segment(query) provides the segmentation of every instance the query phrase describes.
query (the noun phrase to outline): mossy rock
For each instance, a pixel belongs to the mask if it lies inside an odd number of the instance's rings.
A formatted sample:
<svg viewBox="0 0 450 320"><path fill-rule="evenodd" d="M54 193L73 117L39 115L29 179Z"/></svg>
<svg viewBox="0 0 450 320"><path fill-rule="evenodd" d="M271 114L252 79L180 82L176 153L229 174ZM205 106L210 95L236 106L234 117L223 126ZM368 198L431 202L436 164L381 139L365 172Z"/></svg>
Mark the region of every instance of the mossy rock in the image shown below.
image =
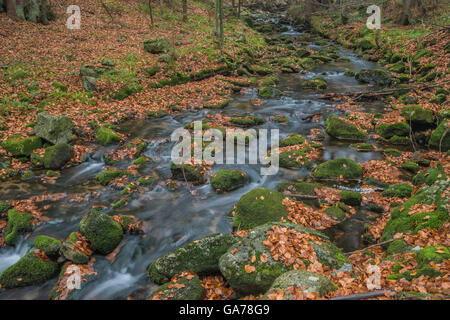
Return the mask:
<svg viewBox="0 0 450 320"><path fill-rule="evenodd" d="M409 137L406 137L394 135L394 136L389 139L389 143L393 145L407 145L411 144L411 141Z"/></svg>
<svg viewBox="0 0 450 320"><path fill-rule="evenodd" d="M315 189L319 189L321 188L321 184L316 183L300 182L298 183L282 183L278 184L276 188L278 192L283 192L288 191L292 193L297 194L309 196L316 196Z"/></svg>
<svg viewBox="0 0 450 320"><path fill-rule="evenodd" d="M211 179L211 184L213 188L214 188L216 192L228 192L239 188L243 186L248 180L248 176L243 172L239 170L219 170Z"/></svg>
<svg viewBox="0 0 450 320"><path fill-rule="evenodd" d="M96 180L100 182L102 185L106 185L112 181L113 180L123 176L127 176L128 177L133 176L133 174L129 172L122 170L108 170L110 171L105 171L100 173L96 176Z"/></svg>
<svg viewBox="0 0 450 320"><path fill-rule="evenodd" d="M419 190L409 199L402 205L398 207L391 213L391 217L384 229L381 241L385 241L390 239L397 233L404 233L408 231L415 233L422 229L429 227L432 228L438 228L444 223L449 220L448 208L446 206L446 199L442 197L443 192L450 187L450 181L440 181L431 186L426 186ZM436 204L436 209L430 212L418 213L411 215L409 215L410 208L418 204Z"/></svg>
<svg viewBox="0 0 450 320"><path fill-rule="evenodd" d="M43 161L44 168L48 169L52 169L56 170L61 168L73 157L74 153L73 147L66 143L59 143L58 145L52 146L46 148L44 156Z"/></svg>
<svg viewBox="0 0 450 320"><path fill-rule="evenodd" d="M168 115L168 112L165 110L159 110L155 111L147 111L147 115L149 118L153 118L156 119L164 117Z"/></svg>
<svg viewBox="0 0 450 320"><path fill-rule="evenodd" d="M382 194L384 197L388 197L390 198L394 197L403 198L410 197L414 189L410 184L405 183L401 183L399 184L391 185L390 187L384 190Z"/></svg>
<svg viewBox="0 0 450 320"><path fill-rule="evenodd" d="M325 209L325 213L330 217L336 221L339 222L341 222L347 219L345 212L342 207L342 204L338 203L337 203Z"/></svg>
<svg viewBox="0 0 450 320"><path fill-rule="evenodd" d="M142 87L139 85L133 84L131 85L127 85L122 87L113 97L115 99L119 100L123 100L136 93L142 90Z"/></svg>
<svg viewBox="0 0 450 320"><path fill-rule="evenodd" d="M385 189L389 187L389 184L384 182L382 182L372 177L368 177L364 179L363 178L363 183L368 185L377 187L378 188Z"/></svg>
<svg viewBox="0 0 450 320"><path fill-rule="evenodd" d="M359 81L365 83L370 83L375 84L381 86L390 86L394 81L394 80L391 74L387 71L380 69L365 69L367 70L362 70L358 73L356 74L355 78Z"/></svg>
<svg viewBox="0 0 450 320"><path fill-rule="evenodd" d="M439 104L443 104L447 99L446 95L441 93L442 94L438 94L433 97L430 101L432 103Z"/></svg>
<svg viewBox="0 0 450 320"><path fill-rule="evenodd" d="M281 203L284 197L282 193L264 188L256 188L241 197L236 206L233 224L233 228L237 229L237 228L246 230L263 224L269 222L278 221L282 218L287 218L287 214L285 206Z"/></svg>
<svg viewBox="0 0 450 320"><path fill-rule="evenodd" d="M151 40L144 40L143 42L144 50L147 52L154 54L160 54L168 52L170 49L170 42L166 39L153 39Z"/></svg>
<svg viewBox="0 0 450 320"><path fill-rule="evenodd" d="M279 163L280 167L285 168L300 168L304 167L308 168L311 167L312 163L307 157L305 151L302 150L306 148L304 148L300 150L290 150L282 152L279 155Z"/></svg>
<svg viewBox="0 0 450 320"><path fill-rule="evenodd" d="M302 144L306 140L303 136L296 133L292 133L285 138L283 139L279 142L279 147L284 147L297 145Z"/></svg>
<svg viewBox="0 0 450 320"><path fill-rule="evenodd" d="M411 161L407 161L402 164L401 168L412 173L416 173L420 170L420 166L415 162Z"/></svg>
<svg viewBox="0 0 450 320"><path fill-rule="evenodd" d="M314 60L308 57L304 57L306 58L302 58L299 63L305 69L310 70L317 66Z"/></svg>
<svg viewBox="0 0 450 320"><path fill-rule="evenodd" d="M14 209L8 210L8 224L5 231L5 244L12 246L16 245L17 241L19 240L19 236L24 233L32 231L32 227L31 223L33 219L30 213L21 212Z"/></svg>
<svg viewBox="0 0 450 320"><path fill-rule="evenodd" d="M284 293L283 300L290 300L295 299L291 293L289 293L288 289L295 286L297 289L301 289L304 294L316 292L319 296L323 296L328 293L337 290L337 286L322 275L303 270L293 270L283 274L277 278L275 280L270 288L261 299L263 300L267 300L271 294L278 293L281 289Z"/></svg>
<svg viewBox="0 0 450 320"><path fill-rule="evenodd" d="M411 250L411 246L410 246L402 239L399 239L395 240L389 244L386 251L390 255L407 252Z"/></svg>
<svg viewBox="0 0 450 320"><path fill-rule="evenodd" d="M307 233L322 238L321 244L312 243L313 249L317 256L320 263L333 269L339 269L347 260L337 247L328 241L328 237L317 231L290 223L282 222L270 223L258 227L250 231L246 237L236 244L230 247L228 251L220 258L219 265L222 274L233 289L240 294L256 294L266 292L272 285L275 279L286 272L293 270L293 265L288 267L280 261L274 260L269 249L261 243L267 239L267 232L272 230L273 225L283 227L303 233ZM248 273L244 270L246 265L250 265L256 268L254 272ZM267 262L263 262L259 259L263 253L267 258ZM256 258L255 262L251 262L253 255ZM307 260L304 264L308 264Z"/></svg>
<svg viewBox="0 0 450 320"><path fill-rule="evenodd" d="M185 271L192 271L199 274L206 273L211 273L219 271L219 259L228 249L231 246L237 242L239 238L225 234L214 234L184 245L174 250L155 260L149 267L147 271L153 282L160 284L167 282L174 276Z"/></svg>
<svg viewBox="0 0 450 320"><path fill-rule="evenodd" d="M327 119L325 124L326 126L326 132L330 135L338 139L355 140L364 140L367 138L367 134L360 130L357 126L350 123L342 119L338 116L332 113Z"/></svg>
<svg viewBox="0 0 450 320"><path fill-rule="evenodd" d="M416 255L416 260L418 264L418 268L427 267L430 263L431 262L435 262L433 263L438 264L446 260L450 259L450 252L448 248L448 247L437 245L439 246L429 246L425 247L419 251Z"/></svg>
<svg viewBox="0 0 450 320"><path fill-rule="evenodd" d="M358 192L343 190L340 194L342 202L343 202L348 205L354 206L358 206L361 204L362 198L361 194Z"/></svg>
<svg viewBox="0 0 450 320"><path fill-rule="evenodd" d="M0 216L1 216L5 213L11 208L11 204L8 202L0 202Z"/></svg>
<svg viewBox="0 0 450 320"><path fill-rule="evenodd" d="M327 88L328 86L327 82L326 81L324 77L319 76L310 80L304 81L301 86L303 88L310 89L323 90Z"/></svg>
<svg viewBox="0 0 450 320"><path fill-rule="evenodd" d="M396 73L404 73L406 70L405 63L403 61L399 61L388 68L389 71Z"/></svg>
<svg viewBox="0 0 450 320"><path fill-rule="evenodd" d="M410 120L413 126L424 127L428 127L433 125L434 121L434 116L433 111L427 109L423 109L423 108L417 105L410 105L403 108L400 113L405 119L409 124Z"/></svg>
<svg viewBox="0 0 450 320"><path fill-rule="evenodd" d="M398 98L401 103L407 105L412 105L418 102L418 99L413 97L412 96L408 94L404 94Z"/></svg>
<svg viewBox="0 0 450 320"><path fill-rule="evenodd" d="M361 179L363 174L363 169L354 160L343 158L331 160L321 164L314 168L312 172L312 176L317 179L333 179L337 180L341 177L344 179Z"/></svg>
<svg viewBox="0 0 450 320"><path fill-rule="evenodd" d="M256 117L251 116L247 117L232 117L230 120L231 123L234 124L247 127L259 125L265 123L265 120L262 118L260 117Z"/></svg>
<svg viewBox="0 0 450 320"><path fill-rule="evenodd" d="M33 151L42 147L42 143L41 138L37 137L29 137L23 138L15 137L11 137L0 144L7 152L11 153L14 157L29 156Z"/></svg>
<svg viewBox="0 0 450 320"><path fill-rule="evenodd" d="M429 146L434 149L439 150L443 152L447 152L450 148L450 130L448 129L450 125L450 120L446 119L445 120L441 122L437 128L432 132L429 142Z"/></svg>
<svg viewBox="0 0 450 320"><path fill-rule="evenodd" d="M123 231L121 225L106 214L92 208L81 220L79 226L79 232L88 239L94 251L106 255L113 251L121 241L123 236Z"/></svg>
<svg viewBox="0 0 450 320"><path fill-rule="evenodd" d="M414 176L412 181L414 185L418 186L424 184L431 185L435 183L436 181L441 180L446 180L447 178L445 171L441 163L438 163L436 168L430 168L426 170L419 172L418 174Z"/></svg>
<svg viewBox="0 0 450 320"><path fill-rule="evenodd" d="M402 152L396 149L389 148L387 149L386 149L382 152L386 155L384 156L400 157L402 154Z"/></svg>
<svg viewBox="0 0 450 320"><path fill-rule="evenodd" d="M188 279L189 276L181 276L176 282L169 282L162 285L153 291L147 299L147 300L151 300L155 299L160 300L204 300L206 293L205 289L202 285L198 276L196 275L191 275L192 279Z"/></svg>
<svg viewBox="0 0 450 320"><path fill-rule="evenodd" d="M404 122L398 122L400 123L390 124L381 124L377 126L376 125L375 131L376 133L384 138L389 139L395 136L405 137L409 135L410 131L410 128L408 124Z"/></svg>
<svg viewBox="0 0 450 320"><path fill-rule="evenodd" d="M176 180L183 181L193 182L202 184L206 181L205 180L202 174L201 175L202 167L199 165L195 165L195 166L187 164L184 164L181 166L171 162L170 165L170 169L172 173L172 178Z"/></svg>
<svg viewBox="0 0 450 320"><path fill-rule="evenodd" d="M266 99L277 98L281 96L281 91L275 88L269 86L265 86L258 89L258 95L262 98Z"/></svg>
<svg viewBox="0 0 450 320"><path fill-rule="evenodd" d="M111 129L109 128L103 127L98 129L96 138L97 142L98 143L104 146L120 142L122 138Z"/></svg>
<svg viewBox="0 0 450 320"><path fill-rule="evenodd" d="M370 152L374 151L374 146L372 144L364 143L357 143L359 144L354 144L350 146L355 149L359 152Z"/></svg>
<svg viewBox="0 0 450 320"><path fill-rule="evenodd" d="M76 249L76 243L77 239L75 235L75 239L68 239L63 242L61 246L61 253L67 260L71 261L76 264L86 264L89 262L89 258L87 255Z"/></svg>
<svg viewBox="0 0 450 320"><path fill-rule="evenodd" d="M28 253L16 263L4 271L0 276L0 285L5 288L12 288L33 285L42 283L56 276L59 270L59 266L56 262L50 261L44 261L36 257L33 250Z"/></svg>
<svg viewBox="0 0 450 320"><path fill-rule="evenodd" d="M39 235L41 236L36 237L34 241L34 247L42 252L44 252L48 257L52 258L56 258L59 256L60 252L61 245L61 241L52 237L47 236L43 235Z"/></svg>

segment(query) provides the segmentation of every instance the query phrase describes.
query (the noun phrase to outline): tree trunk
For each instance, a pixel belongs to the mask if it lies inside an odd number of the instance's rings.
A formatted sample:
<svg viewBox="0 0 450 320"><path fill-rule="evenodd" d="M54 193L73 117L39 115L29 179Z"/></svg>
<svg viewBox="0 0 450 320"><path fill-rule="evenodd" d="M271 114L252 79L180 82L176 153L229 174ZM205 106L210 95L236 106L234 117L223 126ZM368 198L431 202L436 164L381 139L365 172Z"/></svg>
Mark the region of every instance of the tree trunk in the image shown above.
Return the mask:
<svg viewBox="0 0 450 320"><path fill-rule="evenodd" d="M152 28L154 25L153 10L152 8L151 1L152 0L148 0L149 14L150 16Z"/></svg>
<svg viewBox="0 0 450 320"><path fill-rule="evenodd" d="M183 21L186 22L187 22L188 18L187 9L187 0L183 0Z"/></svg>
<svg viewBox="0 0 450 320"><path fill-rule="evenodd" d="M403 8L401 22L399 22L403 25L409 25L410 23L411 5L411 0L403 0Z"/></svg>
<svg viewBox="0 0 450 320"><path fill-rule="evenodd" d="M34 22L39 23L47 24L49 19L51 21L52 15L47 4L47 0L0 0L0 7L6 10L7 14L11 19L16 20L25 20Z"/></svg>

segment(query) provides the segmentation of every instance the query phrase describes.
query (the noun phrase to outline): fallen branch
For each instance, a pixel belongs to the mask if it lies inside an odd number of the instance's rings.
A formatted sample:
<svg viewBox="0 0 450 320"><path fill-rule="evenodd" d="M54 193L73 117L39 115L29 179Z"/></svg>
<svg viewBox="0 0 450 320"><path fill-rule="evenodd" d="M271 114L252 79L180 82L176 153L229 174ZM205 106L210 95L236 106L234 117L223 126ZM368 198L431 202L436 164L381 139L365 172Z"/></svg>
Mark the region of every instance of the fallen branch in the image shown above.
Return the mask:
<svg viewBox="0 0 450 320"><path fill-rule="evenodd" d="M331 300L359 300L373 298L384 296L385 296L385 294L384 290L375 290L375 291L364 293L357 294L345 296L337 297L329 299Z"/></svg>
<svg viewBox="0 0 450 320"><path fill-rule="evenodd" d="M299 194L295 194L284 192L282 193L287 196L302 198L307 199L317 199L318 197L319 196L307 195Z"/></svg>
<svg viewBox="0 0 450 320"><path fill-rule="evenodd" d="M359 252L362 252L370 248L379 246L392 242L398 239L392 239L383 242L371 245L362 249L356 250L351 252L347 252L343 254L346 256L350 256L349 255Z"/></svg>

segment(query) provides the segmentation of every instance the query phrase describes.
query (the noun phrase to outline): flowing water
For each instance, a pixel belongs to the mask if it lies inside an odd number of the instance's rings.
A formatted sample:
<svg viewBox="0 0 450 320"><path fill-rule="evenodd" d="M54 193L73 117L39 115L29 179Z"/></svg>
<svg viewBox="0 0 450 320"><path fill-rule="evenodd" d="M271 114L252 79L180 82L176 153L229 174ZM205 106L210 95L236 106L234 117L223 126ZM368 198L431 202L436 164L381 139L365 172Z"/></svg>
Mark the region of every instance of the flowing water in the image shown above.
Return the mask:
<svg viewBox="0 0 450 320"><path fill-rule="evenodd" d="M279 87L284 93L283 98L270 100L261 106L254 107L250 101L258 96L255 89L234 95L231 104L223 110L203 110L191 113L185 112L154 120L134 120L123 124L120 131L151 140L145 154L154 160L139 170L141 174L155 177L158 182L151 191L133 198L123 213L133 215L144 222L145 238L128 234L120 244L121 250L113 263L101 256L96 256L95 270L99 273L95 278L75 294L77 299L122 299L127 297L144 298L156 287L145 273L147 266L158 257L186 243L217 232L231 233L231 220L225 215L244 194L257 187L274 189L278 183L293 180L307 176L309 172L305 169L294 170L282 169L274 176L261 176L258 165L215 165L212 172L225 168L237 168L246 172L252 180L246 186L225 195L217 195L209 184L197 187L180 184L180 188L172 193L162 185L171 176L169 166L171 149L174 144L167 139L173 131L194 120L201 120L209 113L223 112L228 115L249 113L268 119L275 115L284 115L290 122L283 125L270 121L257 128L280 128L280 139L294 132L307 135L311 129L323 126L323 122L308 122L300 119L320 111L337 112L333 103L319 99L317 94L300 88L302 81L320 75L325 77L329 86L325 92L367 91L367 85L361 85L352 77L345 76L344 72L348 69L355 71L378 67L374 64L360 59L352 52L341 49L337 53L350 61L333 62L323 65L305 74L282 75ZM0 272L16 262L31 249L34 238L39 235L48 235L64 240L70 232L75 231L82 216L94 205L109 206L120 198L120 191L99 186L94 178L105 166L101 156L109 149L100 149L81 165L65 170L54 184L35 181L27 183L17 179L3 184L0 193L0 200L23 199L38 195L66 194L60 199L41 202L40 206L52 204L46 214L51 220L38 226L29 238L20 242L17 247L0 248ZM361 235L365 222L375 218L373 213L362 210L346 221L326 231L345 252L361 248ZM359 152L349 147L350 143L344 143L328 138L324 142L323 161L343 157L362 162L383 157L379 152ZM0 291L0 299L45 299L57 279L53 279L42 285ZM291 28L284 34L295 39L303 36ZM368 104L367 110L380 112L383 107L378 104ZM84 201L77 201L68 195L75 194L82 196Z"/></svg>

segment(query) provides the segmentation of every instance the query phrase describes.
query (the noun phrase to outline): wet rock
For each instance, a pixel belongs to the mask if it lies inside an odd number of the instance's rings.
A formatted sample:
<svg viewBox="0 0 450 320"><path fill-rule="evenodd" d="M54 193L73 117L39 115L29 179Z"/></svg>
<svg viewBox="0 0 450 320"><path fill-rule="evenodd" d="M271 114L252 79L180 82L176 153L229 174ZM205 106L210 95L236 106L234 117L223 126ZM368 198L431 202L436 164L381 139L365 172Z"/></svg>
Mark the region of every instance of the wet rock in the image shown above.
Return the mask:
<svg viewBox="0 0 450 320"><path fill-rule="evenodd" d="M162 285L152 292L152 294L146 300L204 300L206 292L200 281L199 277L197 275L185 274L187 275L182 275L174 282L169 282Z"/></svg>
<svg viewBox="0 0 450 320"><path fill-rule="evenodd" d="M14 157L27 156L31 154L33 150L38 149L42 147L42 140L38 137L28 137L24 138L16 137L11 137L1 143L2 148L4 148L7 152L11 153Z"/></svg>
<svg viewBox="0 0 450 320"><path fill-rule="evenodd" d="M243 172L239 170L219 170L211 179L211 184L215 191L220 193L221 192L228 192L239 188L243 186L248 180L248 176Z"/></svg>
<svg viewBox="0 0 450 320"><path fill-rule="evenodd" d="M270 222L278 221L282 218L287 218L286 209L282 203L284 196L282 193L264 188L256 188L241 197L236 205L233 224L233 228L238 229L248 229Z"/></svg>
<svg viewBox="0 0 450 320"><path fill-rule="evenodd" d="M342 119L338 115L332 114L327 118L326 123L326 132L330 135L338 139L355 140L364 140L367 138L367 134L360 130L357 126Z"/></svg>
<svg viewBox="0 0 450 320"><path fill-rule="evenodd" d="M356 74L355 78L359 81L365 83L370 83L375 84L381 86L388 86L392 85L394 81L393 78L389 72L381 69L365 69L367 70L362 70L358 73Z"/></svg>
<svg viewBox="0 0 450 320"><path fill-rule="evenodd" d="M170 169L172 173L172 178L176 180L183 181L193 182L202 184L206 181L201 173L203 168L199 165L194 166L192 165L184 164L181 166L171 162L170 167Z"/></svg>
<svg viewBox="0 0 450 320"><path fill-rule="evenodd" d="M304 294L315 292L320 296L322 296L337 289L336 285L325 277L321 275L303 270L292 270L281 275L274 281L271 287L262 298L264 300L269 299L272 294L279 295L279 290L283 291L283 300L289 300L296 299L288 289L295 286L297 289L301 289Z"/></svg>
<svg viewBox="0 0 450 320"><path fill-rule="evenodd" d="M96 176L96 180L100 182L102 185L106 185L111 182L111 181L120 177L126 176L129 177L133 175L132 173L122 170L108 170L110 171L105 171L100 173Z"/></svg>
<svg viewBox="0 0 450 320"><path fill-rule="evenodd" d="M29 213L21 212L14 209L8 210L8 223L5 234L5 243L8 245L14 246L17 242L19 240L19 236L24 233L32 231L31 223L33 218Z"/></svg>
<svg viewBox="0 0 450 320"><path fill-rule="evenodd" d="M160 284L170 280L172 277L185 271L192 271L200 274L203 273L217 272L219 269L219 259L228 249L231 246L238 241L238 238L225 234L215 234L187 244L157 259L148 267L148 272L153 282Z"/></svg>
<svg viewBox="0 0 450 320"><path fill-rule="evenodd" d="M280 148L290 146L298 145L303 143L306 139L302 136L298 134L294 133L292 133L285 138L280 141L279 146Z"/></svg>
<svg viewBox="0 0 450 320"><path fill-rule="evenodd" d="M52 237L47 236L43 235L39 235L41 236L36 237L34 241L34 247L42 252L44 252L48 257L56 259L60 255L61 241Z"/></svg>
<svg viewBox="0 0 450 320"><path fill-rule="evenodd" d="M43 160L43 164L46 169L60 169L73 157L74 153L73 147L66 143L60 143L56 145L46 148L45 153Z"/></svg>
<svg viewBox="0 0 450 320"><path fill-rule="evenodd" d="M317 256L320 263L331 268L338 268L348 261L335 245L329 242L327 237L320 232L290 223L270 223L258 227L250 231L248 235L238 243L232 246L220 259L219 264L221 272L233 289L241 294L253 294L264 293L269 289L276 278L288 271L293 270L293 265L288 267L283 262L273 259L269 249L262 242L268 239L267 232L272 230L273 226L285 227L291 230L296 230L302 233L307 233L322 238L321 244L312 243L313 249ZM245 269L246 264L255 267L255 271L248 273ZM261 261L261 256L263 255L268 258L266 262ZM254 262L252 262L252 256L255 256Z"/></svg>
<svg viewBox="0 0 450 320"><path fill-rule="evenodd" d="M282 93L281 92L281 91L275 88L267 86L266 86L258 89L258 94L261 98L268 99L280 97Z"/></svg>
<svg viewBox="0 0 450 320"><path fill-rule="evenodd" d="M64 257L66 259L71 261L76 264L87 264L89 260L89 257L83 253L76 249L76 243L72 240L68 239L63 242L63 243L61 247L61 252Z"/></svg>
<svg viewBox="0 0 450 320"><path fill-rule="evenodd" d="M98 129L96 138L97 142L98 143L105 146L108 145L120 142L121 138L119 135L115 133L112 129L104 127L102 127Z"/></svg>
<svg viewBox="0 0 450 320"><path fill-rule="evenodd" d="M65 116L54 116L46 114L38 113L36 120L36 125L34 129L34 134L39 137L54 144L67 143L71 142L73 139L73 131L74 125L71 119Z"/></svg>
<svg viewBox="0 0 450 320"><path fill-rule="evenodd" d="M324 77L320 76L316 76L318 77L315 77L311 80L304 81L301 86L304 88L311 89L322 90L326 89L328 85Z"/></svg>
<svg viewBox="0 0 450 320"><path fill-rule="evenodd" d="M319 165L312 170L312 176L317 179L338 179L342 177L344 179L361 179L363 174L362 168L354 161L350 159L341 158L328 161Z"/></svg>
<svg viewBox="0 0 450 320"><path fill-rule="evenodd" d="M123 236L123 231L121 225L106 214L92 208L82 219L79 225L79 232L88 239L94 251L106 255L113 251L121 241Z"/></svg>
<svg viewBox="0 0 450 320"><path fill-rule="evenodd" d="M58 273L59 267L57 263L50 260L44 261L34 255L36 254L32 251L28 253L16 263L4 271L0 276L0 285L6 288L12 288L37 284L44 282L54 277Z"/></svg>

